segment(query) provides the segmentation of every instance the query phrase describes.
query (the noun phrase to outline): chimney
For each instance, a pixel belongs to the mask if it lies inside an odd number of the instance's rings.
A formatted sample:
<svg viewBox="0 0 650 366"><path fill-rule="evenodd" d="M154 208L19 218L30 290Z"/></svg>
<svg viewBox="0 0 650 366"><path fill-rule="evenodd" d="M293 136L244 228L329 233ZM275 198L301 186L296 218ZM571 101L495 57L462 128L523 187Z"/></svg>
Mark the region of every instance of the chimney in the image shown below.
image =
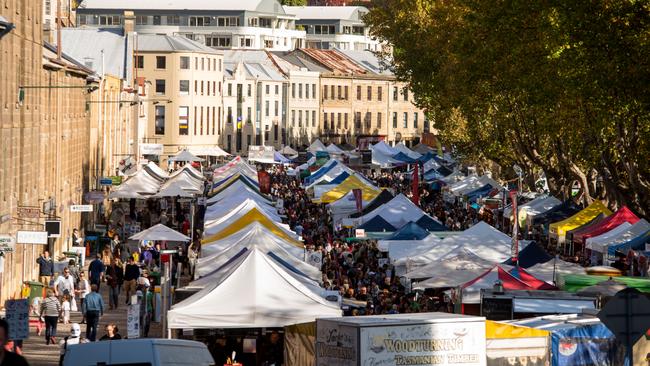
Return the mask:
<svg viewBox="0 0 650 366"><path fill-rule="evenodd" d="M136 19L133 11L128 11L128 10L124 12L124 31L125 35L134 32L135 24L135 19Z"/></svg>

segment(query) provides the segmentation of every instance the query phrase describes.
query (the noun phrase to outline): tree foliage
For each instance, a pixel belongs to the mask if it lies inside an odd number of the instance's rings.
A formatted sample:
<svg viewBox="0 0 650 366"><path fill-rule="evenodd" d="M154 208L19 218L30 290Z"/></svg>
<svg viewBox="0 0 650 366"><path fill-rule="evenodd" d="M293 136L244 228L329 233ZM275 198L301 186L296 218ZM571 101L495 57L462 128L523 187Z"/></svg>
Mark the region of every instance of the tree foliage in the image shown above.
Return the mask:
<svg viewBox="0 0 650 366"><path fill-rule="evenodd" d="M280 1L282 5L293 6L306 6L307 4L307 0L282 0Z"/></svg>
<svg viewBox="0 0 650 366"><path fill-rule="evenodd" d="M553 193L566 197L573 181L580 181L586 201L596 198L608 199L614 205L627 205L642 215L650 215L650 125L649 117L650 95L647 91L650 75L650 3L636 0L534 1L431 0L378 0L366 18L374 35L393 44L392 65L397 76L410 83L419 104L428 111L445 141L454 146L463 156L494 161L505 168L517 163L529 173L544 172Z"/></svg>

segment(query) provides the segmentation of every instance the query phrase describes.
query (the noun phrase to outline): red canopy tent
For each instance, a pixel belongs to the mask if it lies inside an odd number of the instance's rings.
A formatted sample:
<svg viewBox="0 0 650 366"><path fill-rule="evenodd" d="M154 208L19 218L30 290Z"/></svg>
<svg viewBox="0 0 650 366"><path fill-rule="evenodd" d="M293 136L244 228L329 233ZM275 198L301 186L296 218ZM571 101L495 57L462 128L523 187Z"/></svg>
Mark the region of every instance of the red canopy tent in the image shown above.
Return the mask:
<svg viewBox="0 0 650 366"><path fill-rule="evenodd" d="M598 236L609 231L626 222L627 222L633 225L640 220L638 217L625 206L624 206L618 210L618 211L602 220L597 224L590 227L588 231L579 233L574 233L573 238L573 242L576 243L584 244L587 238Z"/></svg>

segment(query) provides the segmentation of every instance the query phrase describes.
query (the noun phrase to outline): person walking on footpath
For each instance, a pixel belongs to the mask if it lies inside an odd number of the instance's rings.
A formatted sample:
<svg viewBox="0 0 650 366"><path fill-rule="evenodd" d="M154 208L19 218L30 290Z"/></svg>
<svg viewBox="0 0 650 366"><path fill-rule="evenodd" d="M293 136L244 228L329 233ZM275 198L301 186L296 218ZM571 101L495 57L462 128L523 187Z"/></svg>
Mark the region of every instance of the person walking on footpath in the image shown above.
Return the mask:
<svg viewBox="0 0 650 366"><path fill-rule="evenodd" d="M40 315L44 320L46 328L45 335L46 345L52 344L56 344L56 333L58 320L62 310L60 301L55 295L54 291L49 287L46 292L46 298L41 303Z"/></svg>
<svg viewBox="0 0 650 366"><path fill-rule="evenodd" d="M20 355L6 350L5 346L8 340L9 332L9 325L7 321L3 319L0 319L0 366L28 366L26 359Z"/></svg>
<svg viewBox="0 0 650 366"><path fill-rule="evenodd" d="M128 262L125 268L124 279L124 289L126 293L126 303L129 304L131 295L134 295L136 290L136 282L140 275L140 270L133 257L129 257Z"/></svg>
<svg viewBox="0 0 650 366"><path fill-rule="evenodd" d="M86 319L85 298L90 292L90 285L88 281L85 277L83 270L79 275L79 279L75 293L79 295L82 318L81 324L84 324Z"/></svg>
<svg viewBox="0 0 650 366"><path fill-rule="evenodd" d="M98 292L98 286L95 284L91 284L91 293L87 295L85 299L86 315L87 326L86 331L86 338L93 343L96 339L98 325L100 317L103 316L104 310L104 304L103 300L101 296Z"/></svg>
<svg viewBox="0 0 650 366"><path fill-rule="evenodd" d="M122 266L119 264L119 260L114 257L111 261L111 265L107 267L106 272L107 285L109 286L109 310L117 309L118 305L118 300L121 287L124 281L124 274Z"/></svg>
<svg viewBox="0 0 650 366"><path fill-rule="evenodd" d="M96 285L99 291L101 282L103 278L105 271L105 266L101 259L101 255L98 253L95 258L90 264L88 269L89 273L90 281L91 285Z"/></svg>
<svg viewBox="0 0 650 366"><path fill-rule="evenodd" d="M72 345L76 345L80 343L80 339L81 335L80 325L76 323L72 323L70 329L70 335L65 337L64 339L59 342L60 350L60 356L59 365L62 366L68 346Z"/></svg>
<svg viewBox="0 0 650 366"><path fill-rule="evenodd" d="M50 257L48 249L43 251L43 252L36 261L39 266L39 280L45 287L49 287L50 285L51 278L53 274L54 270L54 265L52 260Z"/></svg>

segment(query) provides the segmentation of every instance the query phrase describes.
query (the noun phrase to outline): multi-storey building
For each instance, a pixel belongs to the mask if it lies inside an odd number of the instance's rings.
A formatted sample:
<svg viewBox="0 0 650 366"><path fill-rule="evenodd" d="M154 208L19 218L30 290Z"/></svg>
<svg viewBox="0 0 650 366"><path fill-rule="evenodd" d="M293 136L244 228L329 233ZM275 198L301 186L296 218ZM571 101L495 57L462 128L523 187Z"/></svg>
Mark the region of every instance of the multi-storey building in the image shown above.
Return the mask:
<svg viewBox="0 0 650 366"><path fill-rule="evenodd" d="M273 63L265 51L226 51L225 56L224 105L224 138L222 145L225 150L234 154L246 154L250 145L262 145L280 147L286 143L286 124L288 101L288 81Z"/></svg>
<svg viewBox="0 0 650 366"><path fill-rule="evenodd" d="M163 155L168 156L175 155L180 149L191 148L208 149L218 144L222 123L222 113L223 53L183 37L144 34L135 36L134 67L134 74L140 85L148 84L150 92L145 95L141 90L140 95L146 105L148 117L143 140L149 143L163 144Z"/></svg>
<svg viewBox="0 0 650 366"><path fill-rule="evenodd" d="M84 0L77 10L77 21L79 26L96 27L121 27L124 22L124 11L134 11L136 18L135 30L139 33L162 34L187 37L214 48L225 49L249 49L290 50L304 46L305 31L296 28L296 16L286 13L278 0L217 0L213 1L187 0L149 1L145 0Z"/></svg>
<svg viewBox="0 0 650 366"><path fill-rule="evenodd" d="M289 81L288 114L286 126L287 138L287 144L295 147L304 146L308 146L311 142L320 137L319 129L320 123L320 71L326 71L326 69L318 67L318 65L314 64L303 58L293 57L284 52L269 54L269 56L273 62ZM292 62L285 60L282 55L291 59ZM308 68L306 63L310 63Z"/></svg>
<svg viewBox="0 0 650 366"><path fill-rule="evenodd" d="M368 51L350 51L307 49L302 49L289 53L278 54L281 58L308 70L320 73L320 135L322 139L337 143L347 143L364 148L371 144L382 140L392 143L403 141L408 147L418 142L425 125L423 112L413 104L413 95L406 89L406 85L396 80L390 72L381 66L376 56ZM398 95L398 100L393 100L395 87L401 93L406 90L406 100L402 93ZM398 116L398 124L393 123L393 116Z"/></svg>
<svg viewBox="0 0 650 366"><path fill-rule="evenodd" d="M76 0L43 0L43 19L42 23L43 29L43 37L45 41L52 43L56 41L57 37L57 19L60 19L60 24L61 28L69 28L75 26L75 8Z"/></svg>
<svg viewBox="0 0 650 366"><path fill-rule="evenodd" d="M286 13L297 15L298 20L295 22L306 30L306 48L353 50L367 50L378 51L382 50L382 44L369 35L369 30L362 18L369 10L362 6L284 6Z"/></svg>
<svg viewBox="0 0 650 366"><path fill-rule="evenodd" d="M0 283L0 302L12 297L19 297L23 281L38 279L38 267L34 261L46 247L56 256L60 256L69 243L72 230L81 226L81 214L70 210L70 205L83 203L88 162L88 124L89 112L86 107L90 90L86 80L92 72L64 54L57 54L55 47L44 45L42 34L43 1L10 1L5 3L0 21L0 53L2 57L0 64L0 193L0 235L15 239L18 231L44 231L44 222L47 217L61 222L61 237L47 239L47 244L41 245L18 241L12 253L4 253Z"/></svg>

